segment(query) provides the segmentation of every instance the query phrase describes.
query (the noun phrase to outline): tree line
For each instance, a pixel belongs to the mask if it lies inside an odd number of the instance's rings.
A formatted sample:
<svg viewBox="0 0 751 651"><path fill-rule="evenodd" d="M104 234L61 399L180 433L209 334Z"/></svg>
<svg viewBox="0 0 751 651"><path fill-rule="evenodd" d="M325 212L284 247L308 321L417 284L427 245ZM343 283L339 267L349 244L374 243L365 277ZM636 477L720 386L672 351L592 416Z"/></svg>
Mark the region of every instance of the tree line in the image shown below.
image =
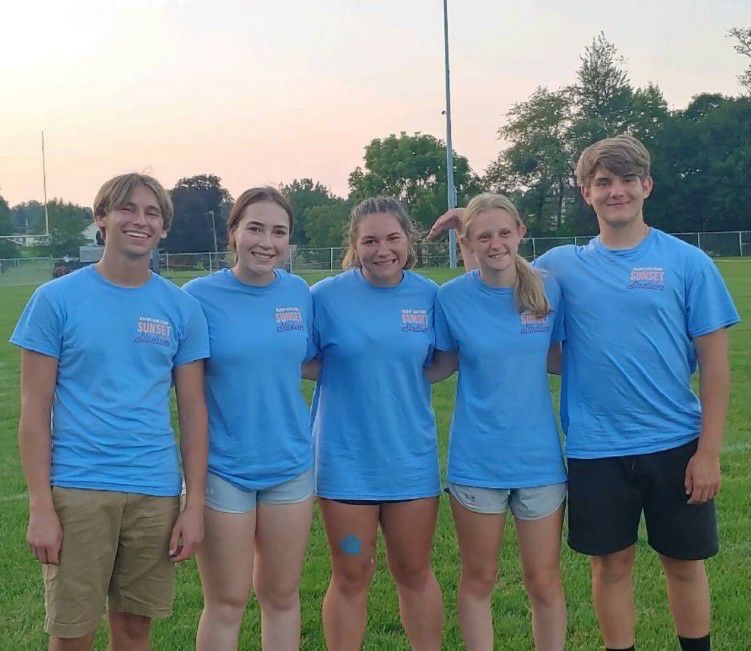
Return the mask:
<svg viewBox="0 0 751 651"><path fill-rule="evenodd" d="M529 98L512 106L497 134L503 145L497 159L482 173L473 172L466 157L454 152L454 179L460 205L482 189L506 193L516 202L532 236L588 235L596 231L593 212L581 199L573 176L578 155L589 143L626 131L643 141L652 154L655 187L646 209L649 224L670 232L751 230L751 104L751 62L738 78L743 93L736 97L705 93L695 96L685 109L670 111L658 85L635 87L614 44L601 33L583 50L573 85L555 89L538 87ZM349 195L341 198L312 178L296 179L279 187L292 203L295 219L293 242L301 246L325 247L342 245L351 206L366 197L383 194L398 198L406 205L419 229L426 230L447 207L446 148L444 141L427 134L404 132L374 139L365 147L363 161L348 177ZM180 179L170 191L175 205L175 221L163 248L171 252L200 252L226 249L226 219L233 199L218 176L207 174ZM91 210L55 199L48 204L50 239L40 252L54 256L75 255L83 239L81 232L91 220ZM44 232L44 206L32 200L10 208L0 196L0 234ZM737 53L751 59L751 28L732 28L728 34ZM10 241L0 239L0 258L17 256L19 250Z"/></svg>

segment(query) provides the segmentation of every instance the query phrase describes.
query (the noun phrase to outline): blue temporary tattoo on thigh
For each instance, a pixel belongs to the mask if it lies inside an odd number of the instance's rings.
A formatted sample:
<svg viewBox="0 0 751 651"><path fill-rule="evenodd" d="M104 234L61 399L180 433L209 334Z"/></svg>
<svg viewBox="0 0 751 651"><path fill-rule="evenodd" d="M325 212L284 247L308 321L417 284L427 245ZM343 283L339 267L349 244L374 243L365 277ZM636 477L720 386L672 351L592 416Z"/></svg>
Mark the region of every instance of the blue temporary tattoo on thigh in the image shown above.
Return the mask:
<svg viewBox="0 0 751 651"><path fill-rule="evenodd" d="M345 554L352 555L359 554L361 550L361 541L355 534L348 534L339 541L339 547Z"/></svg>

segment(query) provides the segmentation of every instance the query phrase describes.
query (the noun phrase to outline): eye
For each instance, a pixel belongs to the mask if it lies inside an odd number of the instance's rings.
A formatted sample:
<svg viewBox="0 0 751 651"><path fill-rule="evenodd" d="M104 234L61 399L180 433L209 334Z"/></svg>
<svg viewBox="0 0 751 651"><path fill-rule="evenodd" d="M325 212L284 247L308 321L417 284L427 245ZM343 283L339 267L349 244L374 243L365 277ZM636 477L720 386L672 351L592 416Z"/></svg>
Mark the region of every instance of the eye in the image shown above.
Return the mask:
<svg viewBox="0 0 751 651"><path fill-rule="evenodd" d="M261 227L255 224L250 224L247 226L247 230L253 233L259 233L262 231Z"/></svg>

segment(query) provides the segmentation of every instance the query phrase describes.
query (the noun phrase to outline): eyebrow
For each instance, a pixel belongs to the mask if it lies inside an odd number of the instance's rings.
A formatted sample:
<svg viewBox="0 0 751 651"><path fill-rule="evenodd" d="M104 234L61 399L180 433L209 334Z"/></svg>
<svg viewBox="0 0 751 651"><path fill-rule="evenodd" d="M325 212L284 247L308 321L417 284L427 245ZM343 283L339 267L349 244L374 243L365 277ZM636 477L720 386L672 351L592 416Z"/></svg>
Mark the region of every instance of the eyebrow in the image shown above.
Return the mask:
<svg viewBox="0 0 751 651"><path fill-rule="evenodd" d="M268 225L261 222L252 220L248 221L246 225L253 225L265 227ZM271 224L270 227L273 228L282 228L287 229L289 228L287 224L283 224L279 223L281 224Z"/></svg>

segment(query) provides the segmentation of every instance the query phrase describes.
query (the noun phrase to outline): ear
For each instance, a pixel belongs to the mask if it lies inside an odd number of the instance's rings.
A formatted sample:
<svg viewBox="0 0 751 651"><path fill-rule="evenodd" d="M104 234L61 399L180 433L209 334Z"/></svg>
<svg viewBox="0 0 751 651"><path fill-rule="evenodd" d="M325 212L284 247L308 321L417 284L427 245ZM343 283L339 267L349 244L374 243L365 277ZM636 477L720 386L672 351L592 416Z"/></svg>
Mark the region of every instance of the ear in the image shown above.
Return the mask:
<svg viewBox="0 0 751 651"><path fill-rule="evenodd" d="M519 234L522 239L526 236L527 232L527 228L524 224L520 224L522 225L519 225L518 230Z"/></svg>
<svg viewBox="0 0 751 651"><path fill-rule="evenodd" d="M469 238L462 234L459 238L459 244L462 249L466 249L474 253L474 249Z"/></svg>
<svg viewBox="0 0 751 651"><path fill-rule="evenodd" d="M592 202L591 199L589 186L583 184L580 188L580 192L583 199L588 205L592 206Z"/></svg>
<svg viewBox="0 0 751 651"><path fill-rule="evenodd" d="M165 231L163 230L160 236L160 239L165 239L168 235L168 231Z"/></svg>
<svg viewBox="0 0 751 651"><path fill-rule="evenodd" d="M653 188L653 180L651 176L646 176L642 181L642 185L644 193L644 198L649 197Z"/></svg>

